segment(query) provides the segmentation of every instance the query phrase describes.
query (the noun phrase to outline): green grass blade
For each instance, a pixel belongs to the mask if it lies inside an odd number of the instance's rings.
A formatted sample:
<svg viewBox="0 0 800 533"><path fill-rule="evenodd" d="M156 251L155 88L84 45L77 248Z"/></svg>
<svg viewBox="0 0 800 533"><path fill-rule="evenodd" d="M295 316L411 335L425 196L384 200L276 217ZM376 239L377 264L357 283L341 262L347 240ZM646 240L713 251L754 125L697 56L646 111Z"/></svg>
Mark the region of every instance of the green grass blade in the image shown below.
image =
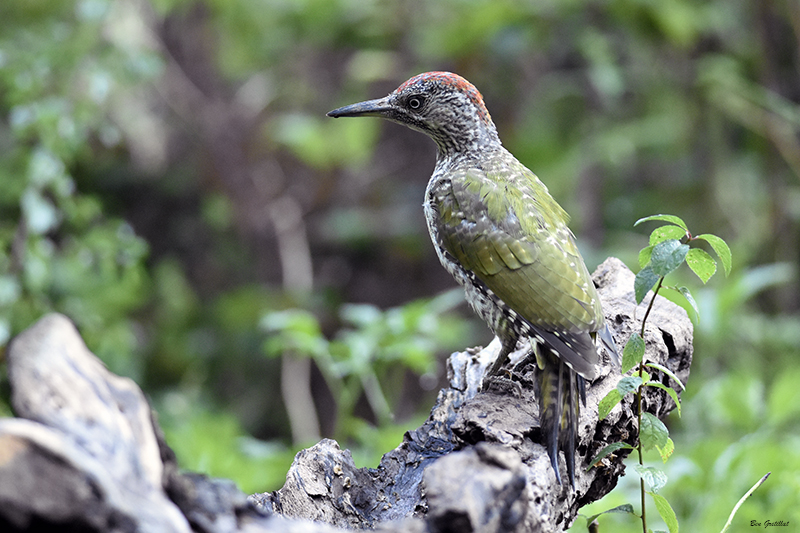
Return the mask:
<svg viewBox="0 0 800 533"><path fill-rule="evenodd" d="M745 494L737 503L734 507L725 525L721 531L721 533L725 533L730 526L734 517L738 510L741 506L746 500L760 485L764 483L771 473L772 472L768 472L748 490Z"/></svg>

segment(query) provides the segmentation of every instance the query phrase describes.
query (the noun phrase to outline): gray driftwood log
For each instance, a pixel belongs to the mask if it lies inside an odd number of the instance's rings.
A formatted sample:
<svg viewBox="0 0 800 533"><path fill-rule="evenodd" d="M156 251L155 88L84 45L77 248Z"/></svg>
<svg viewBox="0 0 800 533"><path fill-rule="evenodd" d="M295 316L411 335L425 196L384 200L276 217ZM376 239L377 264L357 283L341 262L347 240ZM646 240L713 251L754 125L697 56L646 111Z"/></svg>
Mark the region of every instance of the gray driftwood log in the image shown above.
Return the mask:
<svg viewBox="0 0 800 533"><path fill-rule="evenodd" d="M120 532L322 532L356 528L403 532L547 532L563 530L573 522L580 507L610 492L625 468L619 455L588 471L586 462L610 441L635 441L636 418L630 401L622 402L604 421L598 421L597 403L621 378L609 366L587 390L587 404L581 413L575 489L557 484L544 448L538 444L538 422L529 369L522 368L484 392L477 391L484 370L498 350L496 341L484 349L453 354L447 363L451 387L441 391L428 420L419 428L408 432L401 445L384 456L378 468L356 468L349 452L328 439L298 453L281 490L246 497L232 482L180 471L140 389L130 380L113 375L89 352L69 319L56 314L46 316L11 342L7 355L13 407L18 418L0 420L0 531L49 530ZM684 311L661 297L656 301L646 335L648 360L662 363L686 381L692 356L692 326ZM618 346L639 326L645 307L633 303L633 274L613 257L602 264L593 275ZM663 419L675 406L660 389L648 388L644 408ZM526 353L523 347L515 355L517 361Z"/></svg>

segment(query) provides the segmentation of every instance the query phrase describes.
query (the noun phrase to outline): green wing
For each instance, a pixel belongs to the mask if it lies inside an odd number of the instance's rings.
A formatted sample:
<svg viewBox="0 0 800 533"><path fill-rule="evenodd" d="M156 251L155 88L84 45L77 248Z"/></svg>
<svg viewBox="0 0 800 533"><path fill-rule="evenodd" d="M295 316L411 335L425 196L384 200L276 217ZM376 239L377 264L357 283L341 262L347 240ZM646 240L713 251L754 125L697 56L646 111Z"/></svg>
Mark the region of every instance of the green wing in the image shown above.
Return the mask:
<svg viewBox="0 0 800 533"><path fill-rule="evenodd" d="M561 337L567 335L583 347L573 354L561 354L578 370L597 361L591 335L603 325L602 312L597 294L571 232L567 226L568 216L549 194L546 188L530 170L514 159L514 164L485 165L481 168L472 167L454 171L451 180L451 193L439 197L439 237L444 248L506 304L538 330ZM575 356L582 360L570 361Z"/></svg>

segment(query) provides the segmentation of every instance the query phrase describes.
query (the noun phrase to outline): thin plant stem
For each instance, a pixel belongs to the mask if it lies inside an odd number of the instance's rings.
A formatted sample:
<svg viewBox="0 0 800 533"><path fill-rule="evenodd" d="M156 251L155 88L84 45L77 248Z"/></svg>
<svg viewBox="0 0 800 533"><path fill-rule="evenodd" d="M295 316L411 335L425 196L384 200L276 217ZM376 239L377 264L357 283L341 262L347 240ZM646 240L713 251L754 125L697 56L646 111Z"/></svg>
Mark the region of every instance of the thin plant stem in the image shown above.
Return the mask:
<svg viewBox="0 0 800 533"><path fill-rule="evenodd" d="M652 309L654 302L663 282L664 277L660 277L653 291L653 296L649 304L642 321L640 336L644 340L646 322ZM645 498L646 494L644 478L640 478L641 510L641 516L643 533L647 533L646 508L646 503ZM636 396L638 426L641 431L642 417L642 401L644 382L638 387ZM639 438L637 448L639 463L643 467L643 452L641 438ZM643 381L644 369L644 357L639 365L639 376Z"/></svg>
<svg viewBox="0 0 800 533"><path fill-rule="evenodd" d="M657 295L663 283L664 277L660 277L653 291L653 296L650 302L643 318L641 327L640 336L644 339L646 321L652 309Z"/></svg>
<svg viewBox="0 0 800 533"><path fill-rule="evenodd" d="M646 508L645 493L646 495L644 479L640 477L641 512L641 517L643 533L647 533ZM642 418L642 392L643 387L641 384L637 390L637 396L638 412L637 416L638 422L638 427L641 428ZM640 437L637 446L639 464L643 466L643 451ZM643 373L643 363L640 363L639 370L639 376L642 377Z"/></svg>

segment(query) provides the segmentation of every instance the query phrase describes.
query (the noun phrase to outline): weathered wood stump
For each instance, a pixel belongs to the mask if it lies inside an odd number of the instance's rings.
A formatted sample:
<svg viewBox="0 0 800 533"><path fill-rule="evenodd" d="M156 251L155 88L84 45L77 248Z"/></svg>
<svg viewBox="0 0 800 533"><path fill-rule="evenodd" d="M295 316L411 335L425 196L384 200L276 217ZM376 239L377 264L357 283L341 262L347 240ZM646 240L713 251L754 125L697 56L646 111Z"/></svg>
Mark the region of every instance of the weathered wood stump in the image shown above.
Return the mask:
<svg viewBox="0 0 800 533"><path fill-rule="evenodd" d="M586 462L608 443L622 440L634 443L637 420L630 401L624 401L604 420L598 421L597 403L621 378L609 365L587 390L587 403L581 412L575 488L558 484L540 439L530 368L521 368L486 391L478 392L481 376L500 348L496 340L484 349L453 354L447 363L451 387L441 391L425 425L408 432L397 449L386 454L377 469L356 468L349 452L328 439L298 453L281 490L246 497L232 482L180 471L140 389L131 380L113 375L89 352L72 323L63 315L49 314L12 341L7 354L13 406L18 418L0 420L0 530L14 531L51 529L60 531L145 532L275 532L334 531L358 528L403 532L488 532L559 531L571 524L581 506L601 498L613 488L625 468L619 455L588 471ZM682 308L658 297L646 330L647 359L664 365L686 381L692 356L692 325ZM618 346L638 327L645 308L634 305L633 274L613 257L602 264L593 276ZM644 401L645 408L662 419L676 406L663 390L648 388ZM522 346L511 360L518 360L527 352Z"/></svg>

